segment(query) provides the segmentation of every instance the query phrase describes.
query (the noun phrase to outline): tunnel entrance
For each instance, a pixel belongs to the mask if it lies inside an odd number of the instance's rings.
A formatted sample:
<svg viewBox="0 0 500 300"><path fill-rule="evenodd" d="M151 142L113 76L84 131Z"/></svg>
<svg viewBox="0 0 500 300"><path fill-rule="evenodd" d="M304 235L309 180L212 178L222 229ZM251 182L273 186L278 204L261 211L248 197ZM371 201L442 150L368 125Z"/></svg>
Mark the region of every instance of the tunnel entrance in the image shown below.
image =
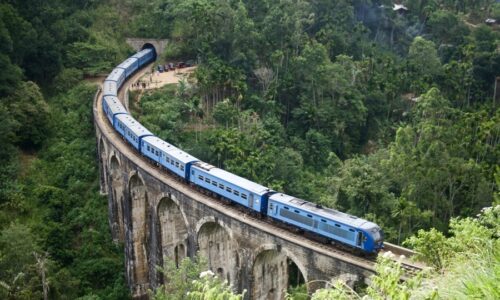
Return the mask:
<svg viewBox="0 0 500 300"><path fill-rule="evenodd" d="M154 51L154 60L158 59L157 58L157 55L158 51L153 44L149 43L145 43L142 47L141 50L148 49L153 49Z"/></svg>

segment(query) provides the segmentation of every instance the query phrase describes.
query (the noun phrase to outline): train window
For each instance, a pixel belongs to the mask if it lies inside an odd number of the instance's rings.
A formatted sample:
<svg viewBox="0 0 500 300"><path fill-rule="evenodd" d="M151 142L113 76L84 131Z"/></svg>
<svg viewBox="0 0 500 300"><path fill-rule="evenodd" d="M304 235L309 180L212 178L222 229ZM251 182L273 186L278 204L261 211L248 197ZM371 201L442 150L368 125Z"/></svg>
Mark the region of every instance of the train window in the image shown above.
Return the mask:
<svg viewBox="0 0 500 300"><path fill-rule="evenodd" d="M241 196L243 199L247 199L247 195L245 194L241 194Z"/></svg>
<svg viewBox="0 0 500 300"><path fill-rule="evenodd" d="M148 145L147 147L147 151L150 151L150 146Z"/></svg>
<svg viewBox="0 0 500 300"><path fill-rule="evenodd" d="M327 221L323 219L321 219L321 223L322 222L326 223Z"/></svg>
<svg viewBox="0 0 500 300"><path fill-rule="evenodd" d="M191 173L191 175L194 175L194 170L192 170Z"/></svg>
<svg viewBox="0 0 500 300"><path fill-rule="evenodd" d="M294 212L300 214L300 211L298 210L294 210Z"/></svg>
<svg viewBox="0 0 500 300"><path fill-rule="evenodd" d="M176 162L175 164L178 169L179 167L179 162Z"/></svg>
<svg viewBox="0 0 500 300"><path fill-rule="evenodd" d="M337 227L341 227L341 225L337 224L334 225Z"/></svg>
<svg viewBox="0 0 500 300"><path fill-rule="evenodd" d="M271 211L273 208L273 203L269 203L271 204L269 206Z"/></svg>
<svg viewBox="0 0 500 300"><path fill-rule="evenodd" d="M230 187L226 187L226 191L230 193L232 192L232 189Z"/></svg>
<svg viewBox="0 0 500 300"><path fill-rule="evenodd" d="M205 182L210 183L210 179L209 178L205 178Z"/></svg>
<svg viewBox="0 0 500 300"><path fill-rule="evenodd" d="M201 180L204 180L204 177L200 175L197 177Z"/></svg>
<svg viewBox="0 0 500 300"><path fill-rule="evenodd" d="M166 159L167 164L168 163L170 162L170 158L168 156Z"/></svg>
<svg viewBox="0 0 500 300"><path fill-rule="evenodd" d="M223 184L219 184L219 188L224 189L224 185Z"/></svg>
<svg viewBox="0 0 500 300"><path fill-rule="evenodd" d="M356 231L352 229L348 229L350 230L349 231L354 232Z"/></svg>
<svg viewBox="0 0 500 300"><path fill-rule="evenodd" d="M212 185L213 185L217 187L218 183L216 181L212 181Z"/></svg>
<svg viewBox="0 0 500 300"><path fill-rule="evenodd" d="M306 215L310 218L313 218L313 216L309 214Z"/></svg>
<svg viewBox="0 0 500 300"><path fill-rule="evenodd" d="M184 166L182 164L180 167L181 171L184 171Z"/></svg>
<svg viewBox="0 0 500 300"><path fill-rule="evenodd" d="M289 210L289 208L285 206L284 208L288 210Z"/></svg>
<svg viewBox="0 0 500 300"><path fill-rule="evenodd" d="M233 190L234 195L239 196L239 191L234 190L234 192Z"/></svg>
<svg viewBox="0 0 500 300"><path fill-rule="evenodd" d="M156 156L159 156L159 152L157 151L155 151Z"/></svg>
<svg viewBox="0 0 500 300"><path fill-rule="evenodd" d="M173 159L171 161L171 165L175 165L175 163Z"/></svg>

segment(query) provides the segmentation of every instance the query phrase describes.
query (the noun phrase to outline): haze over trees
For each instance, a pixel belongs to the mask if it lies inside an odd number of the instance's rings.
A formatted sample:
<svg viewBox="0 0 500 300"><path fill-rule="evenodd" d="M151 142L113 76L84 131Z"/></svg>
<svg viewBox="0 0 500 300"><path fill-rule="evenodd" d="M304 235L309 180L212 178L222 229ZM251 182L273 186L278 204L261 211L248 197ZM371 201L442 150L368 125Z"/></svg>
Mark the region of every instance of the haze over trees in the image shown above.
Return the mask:
<svg viewBox="0 0 500 300"><path fill-rule="evenodd" d="M98 194L98 175L90 105L96 87L82 82L85 77L108 72L132 52L123 41L128 36L164 38L171 40L162 60L169 62L192 59L199 63L193 78L174 89L170 87L142 96L133 113L153 132L203 160L280 191L372 220L383 227L387 240L416 247L444 276L435 282L439 298L497 297L498 267L498 207L483 212L477 220L469 220L485 207L499 205L500 115L498 99L494 99L494 83L500 69L499 27L484 25L485 18L500 20L500 5L493 0L471 1L426 0L402 2L409 10L395 13L392 1L358 0L347 1L261 0L129 0L123 1L7 0L0 3L0 209L0 299L41 299L47 292L50 299L122 299L127 297L122 248L112 243L108 228L106 200ZM363 291L373 298L387 287L378 285ZM352 296L351 292L339 289L321 291L326 298L337 292ZM413 295L428 295L425 285L417 285ZM208 282L223 293L227 290L218 283ZM445 291L454 282L468 284ZM477 272L468 272L466 265L477 266ZM400 288L394 281L392 293ZM383 282L392 282L382 274Z"/></svg>

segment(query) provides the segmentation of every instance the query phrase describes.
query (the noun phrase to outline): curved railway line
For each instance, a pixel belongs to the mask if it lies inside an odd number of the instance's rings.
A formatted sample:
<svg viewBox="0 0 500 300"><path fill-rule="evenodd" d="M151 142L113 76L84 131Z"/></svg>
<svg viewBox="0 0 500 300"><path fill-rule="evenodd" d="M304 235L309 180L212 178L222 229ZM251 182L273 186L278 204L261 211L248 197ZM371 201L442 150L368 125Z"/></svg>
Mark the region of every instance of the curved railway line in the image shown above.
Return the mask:
<svg viewBox="0 0 500 300"><path fill-rule="evenodd" d="M297 245L362 268L375 274L375 258L361 257L337 248L332 245L322 243L307 238L297 233L289 231L264 220L248 214L242 214L240 210L235 206L213 198L195 189L183 182L173 175L161 170L127 144L108 122L102 108L102 88L99 88L94 98L93 111L96 126L98 126L103 135L107 138L109 142L132 162L144 172L185 194L197 201L231 218L236 219L254 228ZM398 260L405 271L404 280L414 275L426 266L412 262L408 259L416 253L412 251L389 243L385 243L385 248L382 253L390 251L395 254L394 260ZM151 64L140 70L124 83L118 94L119 99L123 102L124 106L128 109L128 90L132 82L134 82L144 74L144 72L151 69ZM404 258L399 256L404 255Z"/></svg>

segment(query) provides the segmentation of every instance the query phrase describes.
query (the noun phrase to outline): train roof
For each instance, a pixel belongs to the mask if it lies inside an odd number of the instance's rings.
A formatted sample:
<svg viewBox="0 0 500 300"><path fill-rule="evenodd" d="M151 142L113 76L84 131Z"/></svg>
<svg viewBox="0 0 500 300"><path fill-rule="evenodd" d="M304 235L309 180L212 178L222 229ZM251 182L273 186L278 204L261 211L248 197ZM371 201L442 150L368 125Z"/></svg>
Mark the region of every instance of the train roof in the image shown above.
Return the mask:
<svg viewBox="0 0 500 300"><path fill-rule="evenodd" d="M184 164L195 162L199 161L199 159L180 149L178 148L176 148L169 152L168 153L168 154L177 160Z"/></svg>
<svg viewBox="0 0 500 300"><path fill-rule="evenodd" d="M117 83L114 81L110 81L106 80L103 84L103 93L105 96L109 95L116 96L117 94Z"/></svg>
<svg viewBox="0 0 500 300"><path fill-rule="evenodd" d="M124 70L121 68L115 68L108 76L106 79L106 81L113 81L118 82L118 81L124 74Z"/></svg>
<svg viewBox="0 0 500 300"><path fill-rule="evenodd" d="M164 152L169 152L178 148L167 142L163 140L156 136L148 136L143 139L143 140L148 143L155 147Z"/></svg>
<svg viewBox="0 0 500 300"><path fill-rule="evenodd" d="M130 57L117 66L116 68L126 69L135 63L137 63L138 59L135 57Z"/></svg>
<svg viewBox="0 0 500 300"><path fill-rule="evenodd" d="M262 195L270 191L270 189L264 186L224 170L213 166L205 162L201 162L195 165L197 166L210 174L227 182L231 183L240 187L244 189L259 195Z"/></svg>
<svg viewBox="0 0 500 300"><path fill-rule="evenodd" d="M138 137L153 135L150 131L131 116L127 114L120 114L115 117L119 120L131 131Z"/></svg>
<svg viewBox="0 0 500 300"><path fill-rule="evenodd" d="M146 49L142 50L138 52L130 58L141 58L148 54L149 54L150 51L154 51L151 49Z"/></svg>
<svg viewBox="0 0 500 300"><path fill-rule="evenodd" d="M109 108L113 114L121 113L128 114L128 112L117 97L115 96L104 96L104 100Z"/></svg>
<svg viewBox="0 0 500 300"><path fill-rule="evenodd" d="M330 208L326 208L304 200L288 195L280 193L272 194L269 199L278 202L285 204L289 206L307 211L317 215L323 218L335 221L358 228L361 228L366 230L370 230L374 228L380 228L375 223L368 221L364 219L341 212Z"/></svg>

